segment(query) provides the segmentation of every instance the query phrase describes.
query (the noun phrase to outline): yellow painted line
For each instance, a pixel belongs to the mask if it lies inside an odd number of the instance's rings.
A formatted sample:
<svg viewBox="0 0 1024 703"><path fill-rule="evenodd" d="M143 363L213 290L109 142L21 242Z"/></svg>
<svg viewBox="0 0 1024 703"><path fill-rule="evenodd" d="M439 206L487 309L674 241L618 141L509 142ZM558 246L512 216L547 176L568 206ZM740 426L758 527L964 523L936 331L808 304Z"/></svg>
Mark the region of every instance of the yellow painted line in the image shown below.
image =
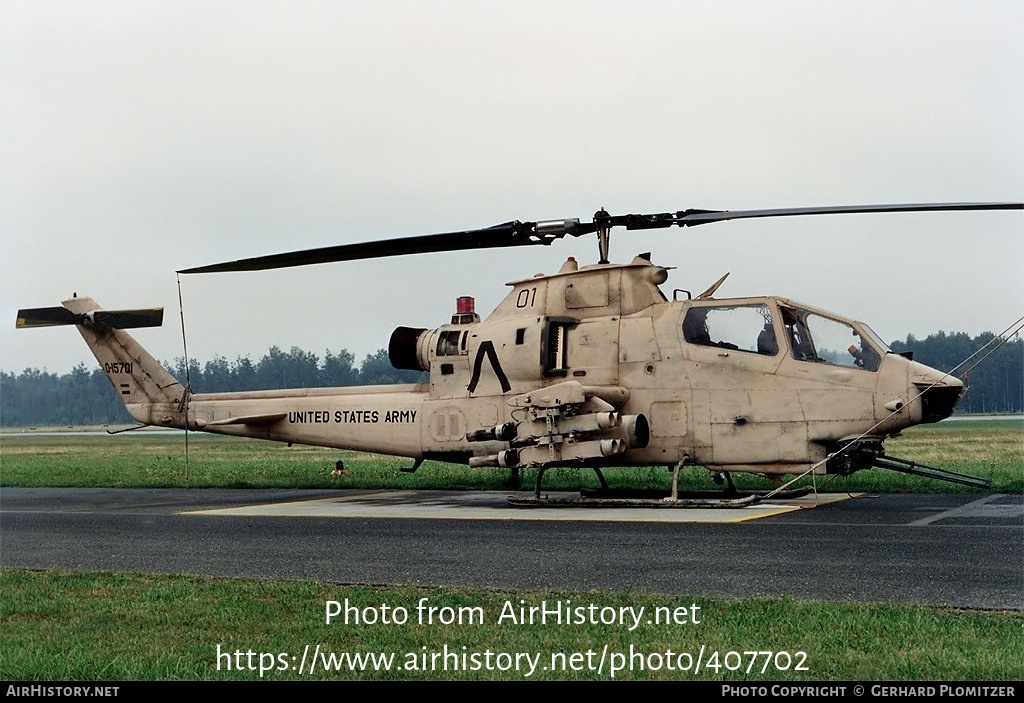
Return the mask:
<svg viewBox="0 0 1024 703"><path fill-rule="evenodd" d="M741 522L804 509L811 509L820 505L824 505L856 497L861 494L842 493L844 494L819 494L816 498L813 494L800 499L791 499L783 502L775 503L768 501L752 507L772 508L756 515L741 516L728 522Z"/></svg>
<svg viewBox="0 0 1024 703"><path fill-rule="evenodd" d="M848 499L852 494L826 494L776 502L768 501L751 506L736 508L686 508L546 507L514 508L507 505L508 492L382 491L376 491L330 498L186 512L181 514L207 515L298 517L447 519L498 520L541 520L558 521L692 523L739 523Z"/></svg>

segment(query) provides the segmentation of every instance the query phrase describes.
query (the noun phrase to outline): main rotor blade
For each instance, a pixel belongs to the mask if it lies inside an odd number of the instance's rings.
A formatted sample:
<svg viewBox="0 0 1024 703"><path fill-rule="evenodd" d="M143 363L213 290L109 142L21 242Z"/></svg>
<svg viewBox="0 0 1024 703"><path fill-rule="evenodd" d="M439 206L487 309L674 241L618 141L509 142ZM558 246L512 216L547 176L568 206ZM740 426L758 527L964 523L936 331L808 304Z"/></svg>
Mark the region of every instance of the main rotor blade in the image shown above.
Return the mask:
<svg viewBox="0 0 1024 703"><path fill-rule="evenodd" d="M794 216L824 214L846 214L869 213L902 212L985 210L999 210L1024 209L1024 203L919 203L917 204L903 204L791 208L727 211L709 211L689 210L676 213L673 224L688 226L735 219Z"/></svg>
<svg viewBox="0 0 1024 703"><path fill-rule="evenodd" d="M550 243L551 238L536 234L536 224L513 221L482 229L443 233L326 247L250 258L182 270L178 272L183 274L262 270L300 266L323 263L455 250L518 246Z"/></svg>
<svg viewBox="0 0 1024 703"><path fill-rule="evenodd" d="M924 203L908 204L817 207L722 211L688 209L684 211L650 214L609 215L602 211L595 215L593 222L581 222L577 219L530 222L513 221L486 228L326 247L256 257L180 270L184 274L262 270L292 267L323 263L446 251L522 246L535 244L549 245L556 239L569 235L576 237L615 227L624 227L628 230L667 228L673 226L684 227L735 219L777 217L807 215L934 211L1024 209L1022 203Z"/></svg>

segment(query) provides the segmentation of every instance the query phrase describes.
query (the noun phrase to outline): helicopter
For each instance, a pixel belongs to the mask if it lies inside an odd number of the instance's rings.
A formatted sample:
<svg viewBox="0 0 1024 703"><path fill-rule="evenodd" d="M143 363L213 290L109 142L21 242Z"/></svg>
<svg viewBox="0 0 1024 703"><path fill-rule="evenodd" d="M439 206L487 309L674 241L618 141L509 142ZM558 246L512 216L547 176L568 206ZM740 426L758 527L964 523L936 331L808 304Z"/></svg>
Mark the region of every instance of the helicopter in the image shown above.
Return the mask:
<svg viewBox="0 0 1024 703"><path fill-rule="evenodd" d="M19 310L17 328L76 325L138 426L157 426L408 457L415 472L426 459L511 470L537 469L533 497L517 498L513 504L552 504L541 491L544 472L553 467L577 467L596 471L603 490L584 492L572 504L609 500L631 504L734 506L759 501L765 491L737 491L732 474L757 473L779 484L789 476L847 475L875 466L978 487L989 487L987 480L886 455L883 441L909 427L949 418L966 390L961 380L894 352L863 322L776 295L716 299L725 275L697 296L683 289L662 292L669 271L643 252L624 265L609 262L610 231L694 226L735 219L857 213L1024 209L1022 203L924 203L750 210L688 210L651 214L612 215L601 208L588 223L577 218L525 222L516 220L486 228L304 250L183 269L178 274L250 271L432 252L550 244L564 236L597 235L599 262L583 266L570 256L557 272L511 281L509 294L482 320L471 297L459 297L450 322L431 328L397 326L389 339L388 354L393 367L426 372L428 380L416 384L195 394L171 375L124 330L161 325L163 308L106 311L90 298L76 296L55 307ZM662 466L672 471L672 493L610 492L602 468ZM679 471L688 466L703 466L725 489L715 495L678 493Z"/></svg>

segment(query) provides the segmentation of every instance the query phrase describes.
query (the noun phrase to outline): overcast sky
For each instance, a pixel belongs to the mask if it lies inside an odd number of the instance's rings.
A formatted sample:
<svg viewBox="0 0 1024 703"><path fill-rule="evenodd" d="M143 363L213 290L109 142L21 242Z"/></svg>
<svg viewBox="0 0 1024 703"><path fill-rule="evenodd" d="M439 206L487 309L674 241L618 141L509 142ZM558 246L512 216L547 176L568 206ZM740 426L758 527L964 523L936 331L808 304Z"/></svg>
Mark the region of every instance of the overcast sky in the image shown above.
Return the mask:
<svg viewBox="0 0 1024 703"><path fill-rule="evenodd" d="M0 17L0 369L17 372L31 366L61 373L93 359L75 331L65 328L14 331L17 308L55 305L76 291L111 309L165 305L165 326L135 334L160 359L181 356L176 269L289 250L487 226L513 219L589 218L602 205L614 214L660 212L690 208L735 209L904 202L1024 201L1024 4L1020 0L944 2L550 2L169 2L3 0ZM1024 313L1024 212L815 216L723 223L696 228L612 233L612 259L626 262L643 250L673 270L666 288L702 290L727 270L733 273L717 296L779 294L866 321L886 340L947 330L1000 332ZM260 356L272 345L317 352L347 348L360 358L383 346L396 325L435 327L448 321L459 295L474 295L484 316L505 294L507 281L557 269L568 255L594 263L597 244L587 237L544 248L475 251L322 265L290 270L181 277L190 355L196 358Z"/></svg>

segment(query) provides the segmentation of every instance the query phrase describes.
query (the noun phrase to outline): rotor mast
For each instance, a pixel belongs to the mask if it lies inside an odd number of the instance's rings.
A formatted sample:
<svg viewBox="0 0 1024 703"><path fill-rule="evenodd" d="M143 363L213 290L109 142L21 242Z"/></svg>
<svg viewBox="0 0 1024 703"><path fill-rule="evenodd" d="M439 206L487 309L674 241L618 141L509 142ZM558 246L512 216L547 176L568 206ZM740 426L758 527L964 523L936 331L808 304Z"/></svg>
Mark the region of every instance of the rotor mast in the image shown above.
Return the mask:
<svg viewBox="0 0 1024 703"><path fill-rule="evenodd" d="M593 220L598 238L599 254L599 264L609 264L610 232L611 227L610 220L610 215L603 207L595 213Z"/></svg>

